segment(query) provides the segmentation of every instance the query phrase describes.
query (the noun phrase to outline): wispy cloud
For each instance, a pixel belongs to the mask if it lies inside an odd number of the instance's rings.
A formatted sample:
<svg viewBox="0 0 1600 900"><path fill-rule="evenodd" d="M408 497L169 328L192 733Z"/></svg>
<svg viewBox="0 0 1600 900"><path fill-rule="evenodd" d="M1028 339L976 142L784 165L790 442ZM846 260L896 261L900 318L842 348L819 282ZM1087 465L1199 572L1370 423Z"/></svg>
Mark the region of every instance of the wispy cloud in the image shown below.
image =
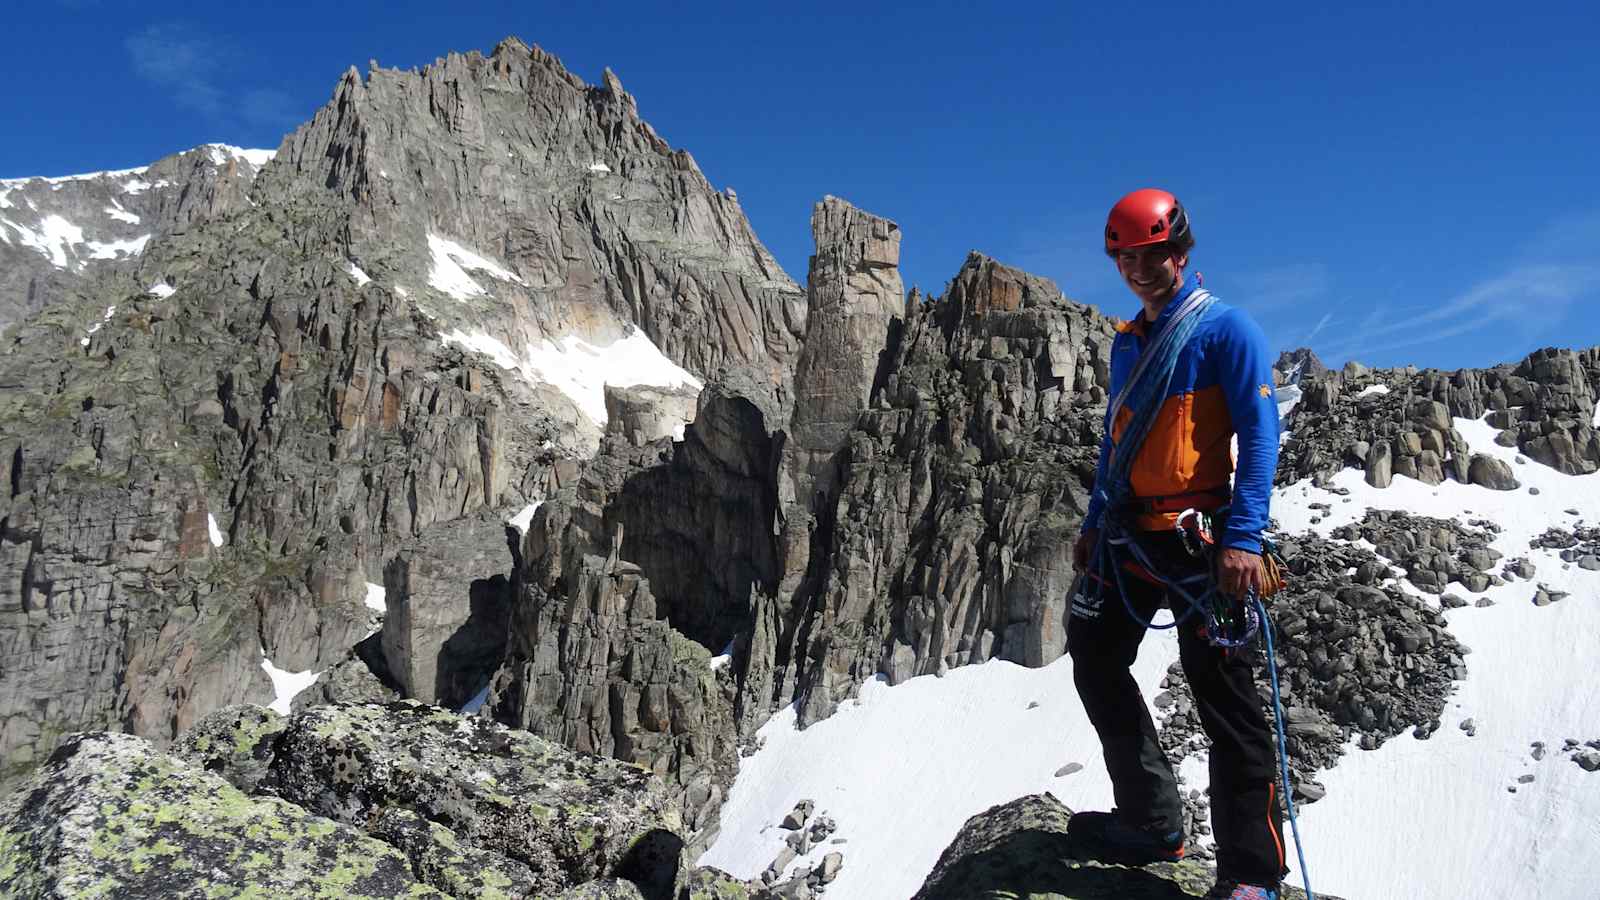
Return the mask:
<svg viewBox="0 0 1600 900"><path fill-rule="evenodd" d="M1414 307L1398 317L1384 317L1361 329L1325 352L1331 358L1344 358L1445 340L1494 327L1505 331L1508 340L1525 341L1559 322L1578 299L1600 292L1600 265L1583 263L1575 264L1540 263L1519 265L1506 272L1484 280L1443 303L1430 307Z"/></svg>
<svg viewBox="0 0 1600 900"><path fill-rule="evenodd" d="M1493 334L1505 347L1508 357L1528 351L1530 342L1557 334L1565 317L1579 302L1600 300L1600 261L1596 261L1593 248L1600 243L1600 212L1566 218L1537 232L1496 271L1441 302L1393 307L1379 306L1368 312L1360 323L1318 353L1330 360L1346 359L1467 336Z"/></svg>
<svg viewBox="0 0 1600 900"><path fill-rule="evenodd" d="M291 96L277 89L235 84L234 76L241 54L231 41L204 33L185 23L164 23L145 27L124 39L134 74L168 91L177 105L220 123L239 123L249 126L287 127L296 121Z"/></svg>
<svg viewBox="0 0 1600 900"><path fill-rule="evenodd" d="M1323 315L1316 324L1299 342L1299 346L1309 346L1311 342L1329 323L1333 317L1333 313L1329 312Z"/></svg>

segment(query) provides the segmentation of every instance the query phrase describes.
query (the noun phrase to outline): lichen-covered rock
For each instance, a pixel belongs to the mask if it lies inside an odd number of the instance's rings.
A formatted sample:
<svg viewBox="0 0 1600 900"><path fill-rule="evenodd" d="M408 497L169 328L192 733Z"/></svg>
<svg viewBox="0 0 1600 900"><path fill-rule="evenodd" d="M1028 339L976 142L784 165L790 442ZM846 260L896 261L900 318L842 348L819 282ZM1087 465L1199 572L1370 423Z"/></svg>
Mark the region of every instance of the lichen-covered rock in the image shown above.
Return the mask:
<svg viewBox="0 0 1600 900"><path fill-rule="evenodd" d="M690 872L681 891L679 900L752 900L756 892L749 883L734 877L723 871L709 867L700 867Z"/></svg>
<svg viewBox="0 0 1600 900"><path fill-rule="evenodd" d="M153 749L144 739L120 734L73 734L63 741L46 763L0 803L0 896L39 898L109 896L155 900L257 896L292 898L379 898L447 896L417 880L400 852L352 827L310 813L281 799L248 797L221 778Z"/></svg>
<svg viewBox="0 0 1600 900"><path fill-rule="evenodd" d="M287 720L270 709L247 704L225 707L210 714L198 722L176 742L172 750L173 754L223 778L242 791L252 794L268 775L275 756L276 740L287 726Z"/></svg>
<svg viewBox="0 0 1600 900"><path fill-rule="evenodd" d="M450 829L405 807L387 807L377 812L365 823L368 833L399 850L408 860L419 879L454 896L501 900L539 896L534 888L537 880L528 867L500 853L475 847L464 841Z"/></svg>
<svg viewBox="0 0 1600 900"><path fill-rule="evenodd" d="M617 876L637 883L648 900L668 900L683 869L681 820L658 779L638 767L615 760L575 754L548 741L477 717L464 717L415 702L405 701L383 706L314 707L292 717L278 743L269 786L274 793L319 814L360 827L390 808L403 808L454 833L452 840L509 858L529 870L535 895L550 895L587 880Z"/></svg>
<svg viewBox="0 0 1600 900"><path fill-rule="evenodd" d="M647 900L636 884L626 880L610 878L588 882L570 889L557 896L554 900Z"/></svg>
<svg viewBox="0 0 1600 900"><path fill-rule="evenodd" d="M1109 865L1077 859L1078 852L1066 835L1072 812L1049 795L1031 795L991 808L970 818L946 849L913 900L1172 900L1204 896L1215 881L1215 872L1196 862L1162 863L1139 867ZM1304 899L1303 892L1287 887L1283 896Z"/></svg>

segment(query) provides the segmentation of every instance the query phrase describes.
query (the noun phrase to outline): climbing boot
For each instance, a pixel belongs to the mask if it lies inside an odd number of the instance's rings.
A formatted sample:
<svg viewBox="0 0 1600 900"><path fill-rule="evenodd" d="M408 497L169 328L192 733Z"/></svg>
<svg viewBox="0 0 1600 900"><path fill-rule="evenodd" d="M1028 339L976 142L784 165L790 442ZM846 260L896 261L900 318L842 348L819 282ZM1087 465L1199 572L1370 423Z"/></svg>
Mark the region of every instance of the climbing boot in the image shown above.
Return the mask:
<svg viewBox="0 0 1600 900"><path fill-rule="evenodd" d="M1105 862L1134 865L1158 862L1173 862L1183 858L1185 850L1183 830L1167 830L1157 827L1143 827L1129 824L1114 810L1110 812L1083 812L1074 814L1068 822L1068 839L1085 857Z"/></svg>

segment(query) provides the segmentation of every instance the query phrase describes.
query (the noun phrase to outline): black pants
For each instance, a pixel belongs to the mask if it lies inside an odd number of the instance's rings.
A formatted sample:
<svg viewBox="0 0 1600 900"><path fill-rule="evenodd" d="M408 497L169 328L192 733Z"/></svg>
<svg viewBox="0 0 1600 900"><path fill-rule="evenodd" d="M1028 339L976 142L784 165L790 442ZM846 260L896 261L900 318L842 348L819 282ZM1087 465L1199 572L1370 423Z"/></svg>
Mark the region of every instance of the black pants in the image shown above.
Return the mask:
<svg viewBox="0 0 1600 900"><path fill-rule="evenodd" d="M1211 809L1219 878L1250 884L1276 886L1285 872L1273 736L1254 683L1250 651L1225 651L1208 643L1199 613L1178 624L1181 663L1193 693L1203 728L1213 744L1210 753ZM1157 741L1155 727L1130 670L1146 628L1129 616L1113 574L1109 570L1097 604L1090 577L1080 579L1069 619L1067 640L1078 694L1100 738L1118 810L1131 823L1173 832L1182 828L1182 808L1173 771ZM1168 578L1202 571L1205 564L1186 553L1174 532L1139 533L1139 541ZM1124 570L1122 582L1134 611L1147 622L1166 601L1166 589ZM1174 612L1182 614L1188 604L1174 596Z"/></svg>

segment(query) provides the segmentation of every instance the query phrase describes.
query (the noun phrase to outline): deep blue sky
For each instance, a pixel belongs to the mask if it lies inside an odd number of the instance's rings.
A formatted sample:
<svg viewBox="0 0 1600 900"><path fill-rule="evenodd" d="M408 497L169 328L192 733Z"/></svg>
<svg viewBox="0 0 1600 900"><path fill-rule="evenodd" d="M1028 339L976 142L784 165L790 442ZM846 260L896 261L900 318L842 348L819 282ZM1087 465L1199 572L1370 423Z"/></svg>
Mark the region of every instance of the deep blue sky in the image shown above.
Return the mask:
<svg viewBox="0 0 1600 900"><path fill-rule="evenodd" d="M134 166L207 141L268 148L325 102L349 65L421 66L450 50L485 50L512 33L553 52L590 84L609 65L638 99L642 115L673 145L688 148L716 187L734 186L759 235L797 281L805 278L811 204L830 192L902 225L905 281L939 292L972 248L1056 280L1070 296L1126 316L1136 307L1098 247L1105 211L1125 191L1154 184L1174 190L1189 206L1199 242L1194 261L1215 293L1253 312L1280 349L1309 342L1327 360L1451 367L1515 360L1536 347L1600 345L1600 15L1591 3L1163 3L851 4L731 5L474 3L190 4L105 0L40 0L6 13L8 70L0 116L0 178Z"/></svg>

